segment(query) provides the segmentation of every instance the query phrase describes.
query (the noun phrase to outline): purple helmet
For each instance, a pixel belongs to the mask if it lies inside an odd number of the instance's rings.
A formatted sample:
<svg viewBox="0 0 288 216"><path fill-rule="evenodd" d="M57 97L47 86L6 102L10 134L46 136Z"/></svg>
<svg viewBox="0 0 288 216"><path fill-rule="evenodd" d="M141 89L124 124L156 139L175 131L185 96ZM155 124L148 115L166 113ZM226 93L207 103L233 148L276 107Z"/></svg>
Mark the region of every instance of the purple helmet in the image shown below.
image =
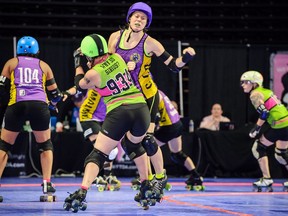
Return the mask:
<svg viewBox="0 0 288 216"><path fill-rule="evenodd" d="M131 6L130 7L127 14L126 19L127 24L129 21L130 16L136 11L141 11L146 14L148 19L147 21L146 28L150 28L149 27L152 21L152 10L150 6L145 3L141 2L136 2L138 3L135 3Z"/></svg>

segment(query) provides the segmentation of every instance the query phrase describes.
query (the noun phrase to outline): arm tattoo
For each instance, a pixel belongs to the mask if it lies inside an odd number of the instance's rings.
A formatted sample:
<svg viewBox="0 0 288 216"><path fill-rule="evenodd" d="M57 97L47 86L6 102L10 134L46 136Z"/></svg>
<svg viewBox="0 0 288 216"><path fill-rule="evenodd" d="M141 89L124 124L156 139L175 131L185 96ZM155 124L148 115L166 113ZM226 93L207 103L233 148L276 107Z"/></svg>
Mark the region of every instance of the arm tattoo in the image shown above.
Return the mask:
<svg viewBox="0 0 288 216"><path fill-rule="evenodd" d="M255 92L257 93L252 93L250 97L252 103L255 108L256 108L260 105L264 103L264 97L261 93Z"/></svg>

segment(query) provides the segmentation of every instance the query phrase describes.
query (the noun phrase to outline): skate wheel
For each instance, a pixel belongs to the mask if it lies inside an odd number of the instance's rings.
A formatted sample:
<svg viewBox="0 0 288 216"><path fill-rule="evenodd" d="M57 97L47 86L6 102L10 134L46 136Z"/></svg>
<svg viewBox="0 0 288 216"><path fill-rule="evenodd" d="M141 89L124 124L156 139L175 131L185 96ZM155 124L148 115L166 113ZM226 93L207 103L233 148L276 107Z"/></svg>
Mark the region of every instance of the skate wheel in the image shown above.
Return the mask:
<svg viewBox="0 0 288 216"><path fill-rule="evenodd" d="M273 192L273 188L272 187L268 187L267 190L267 192Z"/></svg>
<svg viewBox="0 0 288 216"><path fill-rule="evenodd" d="M148 210L149 208L149 206L147 200L140 200L140 204L143 208L144 210Z"/></svg>
<svg viewBox="0 0 288 216"><path fill-rule="evenodd" d="M170 191L172 189L172 185L168 183L167 183L165 187L165 190Z"/></svg>
<svg viewBox="0 0 288 216"><path fill-rule="evenodd" d="M67 211L69 211L71 207L71 203L65 202L63 206L63 209Z"/></svg>
<svg viewBox="0 0 288 216"><path fill-rule="evenodd" d="M151 198L152 196L152 192L148 190L148 191L145 192L145 197L147 198Z"/></svg>
<svg viewBox="0 0 288 216"><path fill-rule="evenodd" d="M98 191L100 192L102 192L106 189L102 186L98 186Z"/></svg>
<svg viewBox="0 0 288 216"><path fill-rule="evenodd" d="M114 185L110 185L109 188L110 191L114 191L115 189Z"/></svg>
<svg viewBox="0 0 288 216"><path fill-rule="evenodd" d="M156 204L156 200L155 199L151 199L149 202L150 207L151 206L155 206Z"/></svg>
<svg viewBox="0 0 288 216"><path fill-rule="evenodd" d="M3 202L3 198L4 197L0 196L0 202Z"/></svg>
<svg viewBox="0 0 288 216"><path fill-rule="evenodd" d="M190 185L186 185L185 188L189 191L193 190L193 187Z"/></svg>
<svg viewBox="0 0 288 216"><path fill-rule="evenodd" d="M134 190L139 190L139 185L133 185L130 187Z"/></svg>
<svg viewBox="0 0 288 216"><path fill-rule="evenodd" d="M193 190L198 191L204 191L204 186L200 185L196 185L198 186L194 186L193 189Z"/></svg>
<svg viewBox="0 0 288 216"><path fill-rule="evenodd" d="M82 203L80 207L79 208L80 210L85 211L87 208L87 204L86 203Z"/></svg>

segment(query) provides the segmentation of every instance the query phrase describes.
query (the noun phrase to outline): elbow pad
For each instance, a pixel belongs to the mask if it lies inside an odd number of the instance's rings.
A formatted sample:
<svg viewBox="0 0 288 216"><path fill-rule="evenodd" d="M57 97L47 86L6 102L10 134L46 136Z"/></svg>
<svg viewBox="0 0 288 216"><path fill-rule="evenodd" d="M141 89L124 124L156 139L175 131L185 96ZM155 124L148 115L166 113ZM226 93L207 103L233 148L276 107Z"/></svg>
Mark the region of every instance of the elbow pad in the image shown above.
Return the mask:
<svg viewBox="0 0 288 216"><path fill-rule="evenodd" d="M87 91L86 89L82 89L79 85L80 80L83 78L84 78L84 74L79 74L75 76L74 79L74 83L76 87L76 89L83 93L85 95Z"/></svg>
<svg viewBox="0 0 288 216"><path fill-rule="evenodd" d="M259 117L261 120L266 120L268 118L269 114L269 110L267 110L265 106L263 105L265 104L262 104L257 107L257 112L260 114Z"/></svg>
<svg viewBox="0 0 288 216"><path fill-rule="evenodd" d="M2 96L8 93L9 93L11 85L10 83L10 79L6 77L1 75L0 78L0 96Z"/></svg>

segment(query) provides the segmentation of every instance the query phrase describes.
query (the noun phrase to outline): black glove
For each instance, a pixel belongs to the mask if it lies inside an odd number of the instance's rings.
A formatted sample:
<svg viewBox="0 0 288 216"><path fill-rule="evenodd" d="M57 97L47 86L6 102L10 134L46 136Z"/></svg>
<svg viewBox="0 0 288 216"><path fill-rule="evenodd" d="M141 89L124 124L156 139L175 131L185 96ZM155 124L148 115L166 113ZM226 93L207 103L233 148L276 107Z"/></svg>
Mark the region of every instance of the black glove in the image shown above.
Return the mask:
<svg viewBox="0 0 288 216"><path fill-rule="evenodd" d="M73 53L74 61L75 69L80 66L81 66L81 58L80 53L81 55L81 50L79 49L75 50Z"/></svg>
<svg viewBox="0 0 288 216"><path fill-rule="evenodd" d="M261 129L261 126L260 126L256 124L251 130L250 129L249 135L251 138L255 138L259 133Z"/></svg>

